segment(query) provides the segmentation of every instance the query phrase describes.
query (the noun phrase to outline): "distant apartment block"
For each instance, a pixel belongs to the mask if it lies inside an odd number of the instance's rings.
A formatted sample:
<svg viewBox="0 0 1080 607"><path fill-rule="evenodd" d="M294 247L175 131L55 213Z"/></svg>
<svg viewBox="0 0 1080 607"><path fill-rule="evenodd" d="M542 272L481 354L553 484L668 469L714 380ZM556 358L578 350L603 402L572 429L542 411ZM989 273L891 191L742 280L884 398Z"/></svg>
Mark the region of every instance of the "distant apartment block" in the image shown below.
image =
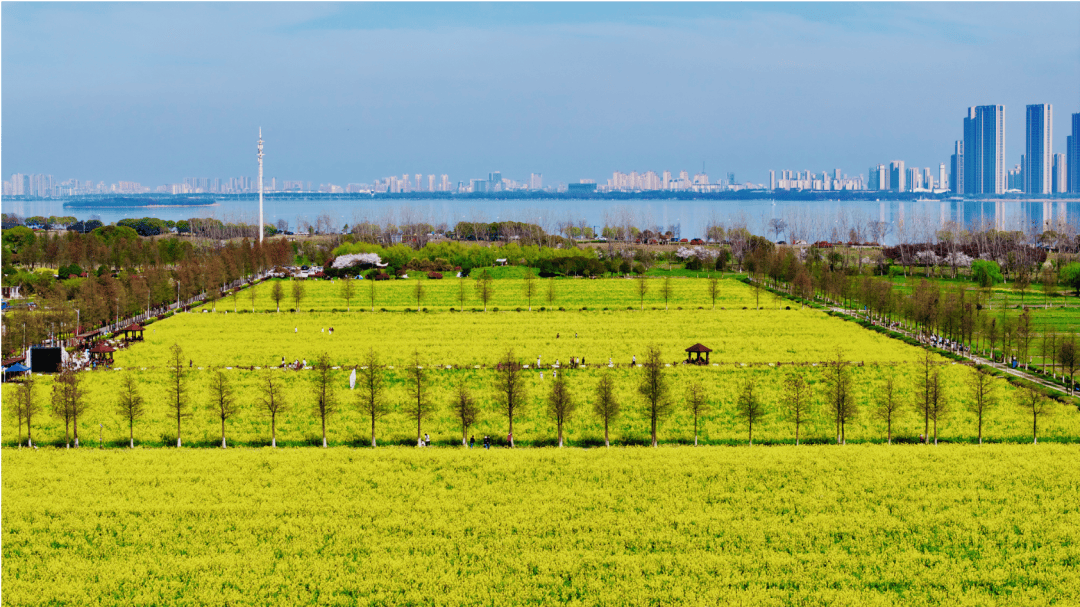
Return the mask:
<svg viewBox="0 0 1080 607"><path fill-rule="evenodd" d="M1052 104L1033 104L1026 106L1025 162L1023 166L1024 192L1031 194L1049 194L1052 190L1053 141L1052 136Z"/></svg>
<svg viewBox="0 0 1080 607"><path fill-rule="evenodd" d="M1005 108L1000 105L970 107L964 121L964 194L999 194L1004 192L1006 188L1005 153L1005 132L1004 128Z"/></svg>

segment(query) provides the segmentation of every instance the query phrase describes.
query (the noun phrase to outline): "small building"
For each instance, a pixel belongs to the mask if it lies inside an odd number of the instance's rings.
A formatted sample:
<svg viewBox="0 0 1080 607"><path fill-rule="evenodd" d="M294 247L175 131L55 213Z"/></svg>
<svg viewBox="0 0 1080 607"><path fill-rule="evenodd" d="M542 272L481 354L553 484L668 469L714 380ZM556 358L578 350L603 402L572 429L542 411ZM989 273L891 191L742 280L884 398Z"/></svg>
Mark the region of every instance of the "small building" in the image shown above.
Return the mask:
<svg viewBox="0 0 1080 607"><path fill-rule="evenodd" d="M699 343L697 343L685 350L688 354L686 364L707 365L709 364L709 354L712 350ZM705 356L703 360L702 356L703 352Z"/></svg>

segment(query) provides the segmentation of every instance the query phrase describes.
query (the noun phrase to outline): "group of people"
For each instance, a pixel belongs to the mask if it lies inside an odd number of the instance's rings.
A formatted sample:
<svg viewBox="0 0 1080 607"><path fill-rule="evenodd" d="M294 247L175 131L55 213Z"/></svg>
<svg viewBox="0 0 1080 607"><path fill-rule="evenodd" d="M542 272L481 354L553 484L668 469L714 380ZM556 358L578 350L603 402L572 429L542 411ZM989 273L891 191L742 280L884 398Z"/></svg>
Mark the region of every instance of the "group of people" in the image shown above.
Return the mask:
<svg viewBox="0 0 1080 607"><path fill-rule="evenodd" d="M282 357L280 367L295 370L299 370L303 369L307 367L307 362L305 358L301 361L294 359L293 363L287 364L285 359L286 358Z"/></svg>
<svg viewBox="0 0 1080 607"><path fill-rule="evenodd" d="M482 440L482 444L484 449L490 449L493 443L493 439L488 435L484 435ZM476 443L475 436L470 436L468 444L469 448L474 448ZM513 443L512 433L507 435L507 447L510 447Z"/></svg>
<svg viewBox="0 0 1080 607"><path fill-rule="evenodd" d="M431 440L429 434L425 433L423 438L418 439L418 447L427 447L431 445Z"/></svg>

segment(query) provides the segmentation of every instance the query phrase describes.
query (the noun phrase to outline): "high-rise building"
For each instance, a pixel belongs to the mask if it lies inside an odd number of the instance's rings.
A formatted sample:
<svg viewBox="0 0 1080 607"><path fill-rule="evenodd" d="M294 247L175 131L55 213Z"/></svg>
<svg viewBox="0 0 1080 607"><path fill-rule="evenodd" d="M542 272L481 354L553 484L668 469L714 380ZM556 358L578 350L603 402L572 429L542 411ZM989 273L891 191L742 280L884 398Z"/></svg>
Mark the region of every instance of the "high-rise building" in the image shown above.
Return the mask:
<svg viewBox="0 0 1080 607"><path fill-rule="evenodd" d="M920 171L917 167L912 167L907 169L906 181L907 191L914 191L922 188L922 175Z"/></svg>
<svg viewBox="0 0 1080 607"><path fill-rule="evenodd" d="M1005 111L1002 105L970 107L964 121L964 157L965 163L964 194L998 194L1004 192L1006 184L1005 155L1005 132L1004 127Z"/></svg>
<svg viewBox="0 0 1080 607"><path fill-rule="evenodd" d="M950 189L954 194L959 195L965 194L965 172L964 141L959 139L954 145L954 152L950 159Z"/></svg>
<svg viewBox="0 0 1080 607"><path fill-rule="evenodd" d="M1068 136L1067 141L1066 172L1067 170L1067 190L1071 193L1080 193L1080 113L1075 113L1071 115L1071 135Z"/></svg>
<svg viewBox="0 0 1080 607"><path fill-rule="evenodd" d="M427 192L435 192L435 180L436 176L433 174L428 174L428 185Z"/></svg>
<svg viewBox="0 0 1080 607"><path fill-rule="evenodd" d="M769 190L776 190L776 181L775 170L769 170L769 184L770 182ZM665 180L666 182L667 175L665 175Z"/></svg>
<svg viewBox="0 0 1080 607"><path fill-rule="evenodd" d="M1067 192L1067 164L1065 155L1057 152L1053 157L1051 192L1056 193L1063 193Z"/></svg>
<svg viewBox="0 0 1080 607"><path fill-rule="evenodd" d="M1053 156L1052 133L1052 104L1032 104L1026 106L1026 124L1025 153L1026 163L1024 167L1024 192L1031 194L1046 194L1052 192L1052 176Z"/></svg>
<svg viewBox="0 0 1080 607"><path fill-rule="evenodd" d="M942 189L949 190L948 176L946 167L945 163L940 163L939 166L938 176L938 180L936 186L938 189Z"/></svg>
<svg viewBox="0 0 1080 607"><path fill-rule="evenodd" d="M890 163L890 191L904 192L908 189L905 182L907 176L905 170L905 162L901 160L897 160Z"/></svg>
<svg viewBox="0 0 1080 607"><path fill-rule="evenodd" d="M529 188L532 190L542 190L542 173L531 173L530 175Z"/></svg>

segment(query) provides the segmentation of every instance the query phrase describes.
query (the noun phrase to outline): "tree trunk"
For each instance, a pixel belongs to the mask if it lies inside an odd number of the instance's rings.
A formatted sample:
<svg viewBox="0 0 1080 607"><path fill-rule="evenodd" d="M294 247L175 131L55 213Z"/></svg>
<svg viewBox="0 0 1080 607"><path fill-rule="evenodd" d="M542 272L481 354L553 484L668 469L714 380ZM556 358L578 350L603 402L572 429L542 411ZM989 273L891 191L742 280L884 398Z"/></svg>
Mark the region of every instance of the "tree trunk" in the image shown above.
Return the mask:
<svg viewBox="0 0 1080 607"><path fill-rule="evenodd" d="M376 447L375 426L375 417L376 416L372 415L371 424L371 445L373 448Z"/></svg>
<svg viewBox="0 0 1080 607"><path fill-rule="evenodd" d="M799 425L797 422L796 427L795 437L796 439L796 446L799 446Z"/></svg>
<svg viewBox="0 0 1080 607"><path fill-rule="evenodd" d="M749 438L748 445L752 447L752 418L751 416L749 423Z"/></svg>
<svg viewBox="0 0 1080 607"><path fill-rule="evenodd" d="M1033 444L1037 444L1037 415L1033 415Z"/></svg>
<svg viewBox="0 0 1080 607"><path fill-rule="evenodd" d="M133 437L133 421L132 421L129 427L129 446L132 450L134 448Z"/></svg>
<svg viewBox="0 0 1080 607"><path fill-rule="evenodd" d="M74 445L77 449L79 446L78 432L77 419L77 408L75 411L73 418L73 427L74 441Z"/></svg>
<svg viewBox="0 0 1080 607"><path fill-rule="evenodd" d="M272 414L271 424L272 428L272 442L271 446L276 448L276 414Z"/></svg>
<svg viewBox="0 0 1080 607"><path fill-rule="evenodd" d="M509 418L509 447L514 449L513 434L513 420L512 409Z"/></svg>
<svg viewBox="0 0 1080 607"><path fill-rule="evenodd" d="M181 431L181 422L180 413L178 409L177 416L177 428L178 426L177 446L178 448L182 447L180 429Z"/></svg>
<svg viewBox="0 0 1080 607"><path fill-rule="evenodd" d="M608 423L607 419L605 419L604 424L605 447L609 448L610 446L609 436Z"/></svg>
<svg viewBox="0 0 1080 607"><path fill-rule="evenodd" d="M890 446L891 444L891 413L887 422L887 441Z"/></svg>
<svg viewBox="0 0 1080 607"><path fill-rule="evenodd" d="M221 420L222 440L222 447L223 449L227 448L226 444L225 431L225 419L223 416Z"/></svg>
<svg viewBox="0 0 1080 607"><path fill-rule="evenodd" d="M978 442L981 446L983 444L982 433L982 415L980 414L978 422Z"/></svg>
<svg viewBox="0 0 1080 607"><path fill-rule="evenodd" d="M326 417L325 413L321 416L322 436L322 443L323 448L327 448L326 431Z"/></svg>
<svg viewBox="0 0 1080 607"><path fill-rule="evenodd" d="M563 435L563 424L560 422L558 425L558 445L560 449L564 446Z"/></svg>
<svg viewBox="0 0 1080 607"><path fill-rule="evenodd" d="M657 447L656 416L654 414L651 420L651 433L652 447Z"/></svg>

